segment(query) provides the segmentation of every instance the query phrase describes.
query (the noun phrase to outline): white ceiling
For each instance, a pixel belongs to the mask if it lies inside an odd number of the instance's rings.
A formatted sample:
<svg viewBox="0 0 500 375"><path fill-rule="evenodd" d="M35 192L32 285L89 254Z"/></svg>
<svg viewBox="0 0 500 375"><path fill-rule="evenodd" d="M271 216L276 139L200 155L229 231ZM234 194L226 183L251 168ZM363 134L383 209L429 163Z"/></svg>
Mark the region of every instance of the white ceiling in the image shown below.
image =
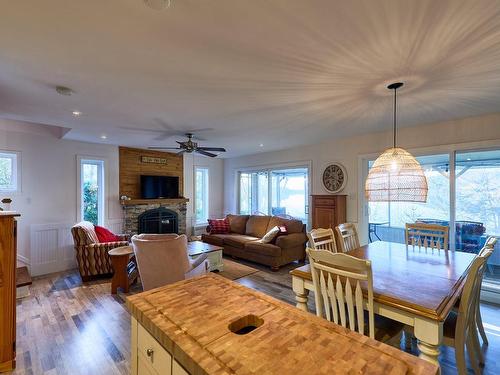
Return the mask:
<svg viewBox="0 0 500 375"><path fill-rule="evenodd" d="M317 0L173 0L169 10L156 11L144 5L143 0L35 0L5 1L0 6L0 117L72 128L64 138L134 146L173 145L178 136L156 141L160 133L149 131L132 131L125 128L162 129L162 122L178 130L214 128L201 134L206 140L202 145L226 147L232 156L314 143L330 138L391 129L392 98L385 85L400 79L407 84L400 92L400 125L407 126L500 111L500 2L484 0L345 1ZM71 87L76 93L69 97L58 95L53 88L58 84ZM74 119L72 110L82 111L83 115ZM104 141L99 138L103 133L109 137Z"/></svg>

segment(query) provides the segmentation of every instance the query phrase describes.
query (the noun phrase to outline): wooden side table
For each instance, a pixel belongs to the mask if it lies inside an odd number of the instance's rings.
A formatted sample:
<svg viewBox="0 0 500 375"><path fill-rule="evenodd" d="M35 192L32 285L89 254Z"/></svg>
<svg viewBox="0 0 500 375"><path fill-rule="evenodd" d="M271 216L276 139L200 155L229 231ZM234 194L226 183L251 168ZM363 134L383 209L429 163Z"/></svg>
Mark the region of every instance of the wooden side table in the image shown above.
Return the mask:
<svg viewBox="0 0 500 375"><path fill-rule="evenodd" d="M138 274L137 268L135 260L131 260L131 256L134 254L132 246L121 246L108 251L114 271L114 273L111 284L111 293L116 294L119 287L123 289L124 293L128 293L130 284L136 281Z"/></svg>

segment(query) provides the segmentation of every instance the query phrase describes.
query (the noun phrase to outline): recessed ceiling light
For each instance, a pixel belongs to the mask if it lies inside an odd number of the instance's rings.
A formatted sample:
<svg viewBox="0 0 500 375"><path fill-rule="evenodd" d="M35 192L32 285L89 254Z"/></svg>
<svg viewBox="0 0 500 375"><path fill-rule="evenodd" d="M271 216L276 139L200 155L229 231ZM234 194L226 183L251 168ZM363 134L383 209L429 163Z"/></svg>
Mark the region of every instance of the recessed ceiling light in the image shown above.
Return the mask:
<svg viewBox="0 0 500 375"><path fill-rule="evenodd" d="M77 117L81 115L83 113L80 111L75 111L77 110L73 111L72 112L73 116Z"/></svg>
<svg viewBox="0 0 500 375"><path fill-rule="evenodd" d="M259 147L264 147L264 144L260 143L262 144L259 144Z"/></svg>
<svg viewBox="0 0 500 375"><path fill-rule="evenodd" d="M107 139L107 136L104 134L99 137L102 139Z"/></svg>
<svg viewBox="0 0 500 375"><path fill-rule="evenodd" d="M471 161L471 158L467 158L467 161Z"/></svg>

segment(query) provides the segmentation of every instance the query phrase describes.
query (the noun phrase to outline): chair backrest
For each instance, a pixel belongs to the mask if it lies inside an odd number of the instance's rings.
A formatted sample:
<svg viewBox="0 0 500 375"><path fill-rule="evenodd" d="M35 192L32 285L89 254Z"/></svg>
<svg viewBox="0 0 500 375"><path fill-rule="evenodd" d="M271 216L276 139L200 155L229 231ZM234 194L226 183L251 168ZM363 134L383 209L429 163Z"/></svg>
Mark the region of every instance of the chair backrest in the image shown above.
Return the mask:
<svg viewBox="0 0 500 375"><path fill-rule="evenodd" d="M91 222L86 221L82 221L72 226L71 231L75 246L81 246L93 244L99 242L97 235L95 231L94 226Z"/></svg>
<svg viewBox="0 0 500 375"><path fill-rule="evenodd" d="M330 252L325 250L316 250L308 248L307 251L310 261L315 293L316 314L352 330L364 334L365 330L364 311L368 311L369 336L373 339L375 334L373 301L373 282L371 262L367 260L356 258L347 254ZM367 298L363 297L362 283L366 286Z"/></svg>
<svg viewBox="0 0 500 375"><path fill-rule="evenodd" d="M338 237L338 248L343 252L347 252L355 249L360 247L359 240L355 224L349 223L345 223L337 226L336 230Z"/></svg>
<svg viewBox="0 0 500 375"><path fill-rule="evenodd" d="M442 250L448 250L449 227L437 224L415 223L407 223L405 227L405 239L406 245L417 246L420 248Z"/></svg>
<svg viewBox="0 0 500 375"><path fill-rule="evenodd" d="M489 236L491 237L488 237L484 245L484 247L480 250L479 255L481 255L481 254L489 249L494 250L494 248L497 242L497 238L493 236Z"/></svg>
<svg viewBox="0 0 500 375"><path fill-rule="evenodd" d="M466 340L469 328L475 329L475 315L478 311L477 307L480 302L479 300L482 277L487 260L493 251L491 248L487 248L487 250L481 255L476 256L469 270L461 295L457 321L455 332L455 338L465 342Z"/></svg>
<svg viewBox="0 0 500 375"><path fill-rule="evenodd" d="M308 238L309 242L309 246L313 249L318 250L327 250L335 253L337 250L336 242L333 230L331 228L327 229L319 228L318 229L314 229L307 233Z"/></svg>
<svg viewBox="0 0 500 375"><path fill-rule="evenodd" d="M190 266L187 248L187 237L184 235L168 234L142 234L132 236L132 242L142 284L144 290L148 290L182 280L184 280L186 271L187 273Z"/></svg>

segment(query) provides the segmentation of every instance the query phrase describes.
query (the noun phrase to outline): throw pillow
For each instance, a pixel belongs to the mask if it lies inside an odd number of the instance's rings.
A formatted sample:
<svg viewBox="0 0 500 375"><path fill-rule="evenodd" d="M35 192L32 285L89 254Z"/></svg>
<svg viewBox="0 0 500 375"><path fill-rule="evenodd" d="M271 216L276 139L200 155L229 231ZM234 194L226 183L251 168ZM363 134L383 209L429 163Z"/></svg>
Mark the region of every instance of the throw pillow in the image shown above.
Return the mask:
<svg viewBox="0 0 500 375"><path fill-rule="evenodd" d="M113 242L120 241L120 238L113 233L107 229L103 227L95 225L94 228L95 231L98 239L100 243Z"/></svg>
<svg viewBox="0 0 500 375"><path fill-rule="evenodd" d="M230 227L229 222L226 218L224 219L208 219L208 223L210 228L210 234L226 234L230 232Z"/></svg>
<svg viewBox="0 0 500 375"><path fill-rule="evenodd" d="M280 230L278 226L275 226L269 230L262 238L260 242L263 243L272 243L277 236L279 234Z"/></svg>

